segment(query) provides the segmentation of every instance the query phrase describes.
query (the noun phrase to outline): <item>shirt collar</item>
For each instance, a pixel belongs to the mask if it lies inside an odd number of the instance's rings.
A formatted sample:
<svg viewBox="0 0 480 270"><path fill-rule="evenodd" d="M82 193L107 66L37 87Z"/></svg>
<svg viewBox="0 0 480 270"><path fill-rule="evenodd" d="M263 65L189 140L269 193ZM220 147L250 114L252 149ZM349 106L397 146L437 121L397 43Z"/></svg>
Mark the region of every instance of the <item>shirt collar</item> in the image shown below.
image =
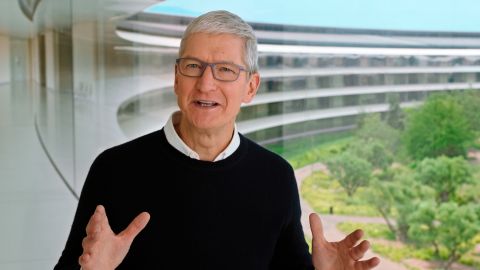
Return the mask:
<svg viewBox="0 0 480 270"><path fill-rule="evenodd" d="M164 127L164 130L168 143L176 149L190 158L200 160L200 156L186 144L180 137L175 130L174 125L179 123L181 114L181 111L177 111L172 114ZM219 161L225 159L234 153L238 148L240 144L240 137L238 133L236 124L235 123L233 135L231 140L227 147L213 160L214 162Z"/></svg>

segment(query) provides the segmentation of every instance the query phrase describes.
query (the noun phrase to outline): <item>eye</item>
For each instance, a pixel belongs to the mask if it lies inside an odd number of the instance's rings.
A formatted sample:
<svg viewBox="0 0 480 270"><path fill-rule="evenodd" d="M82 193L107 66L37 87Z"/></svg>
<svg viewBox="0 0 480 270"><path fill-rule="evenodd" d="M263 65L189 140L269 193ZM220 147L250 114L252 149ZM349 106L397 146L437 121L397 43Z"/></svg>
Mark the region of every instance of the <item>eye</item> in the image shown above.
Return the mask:
<svg viewBox="0 0 480 270"><path fill-rule="evenodd" d="M235 74L236 72L234 68L227 65L221 65L220 67L220 64L217 68L218 71L222 73L230 73Z"/></svg>
<svg viewBox="0 0 480 270"><path fill-rule="evenodd" d="M201 65L197 63L188 63L184 66L188 69L201 69Z"/></svg>

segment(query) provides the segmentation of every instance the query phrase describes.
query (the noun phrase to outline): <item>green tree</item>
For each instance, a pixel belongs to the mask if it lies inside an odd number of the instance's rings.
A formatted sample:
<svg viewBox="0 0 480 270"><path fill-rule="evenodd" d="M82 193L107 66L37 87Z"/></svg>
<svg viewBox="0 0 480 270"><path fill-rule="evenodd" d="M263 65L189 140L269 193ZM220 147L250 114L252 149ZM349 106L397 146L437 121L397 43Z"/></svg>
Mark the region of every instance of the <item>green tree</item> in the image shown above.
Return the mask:
<svg viewBox="0 0 480 270"><path fill-rule="evenodd" d="M404 139L408 151L411 156L418 160L428 157L435 157L443 155L451 157L456 156L466 156L467 152L467 147L472 141L474 137L471 131L470 125L464 113L463 109L452 95L444 94L437 94L429 97L421 107L413 111L408 116Z"/></svg>
<svg viewBox="0 0 480 270"><path fill-rule="evenodd" d="M386 123L393 128L399 130L403 130L404 128L405 115L400 106L400 95L397 93L390 93L388 94L387 95L387 100L389 104L389 109L385 117Z"/></svg>
<svg viewBox="0 0 480 270"><path fill-rule="evenodd" d="M436 192L436 200L439 202L445 202L450 201L458 188L465 184L473 183L473 180L469 164L463 157L454 157L452 158L444 156L436 158L427 158L420 162L417 167L415 177L420 183L433 187Z"/></svg>
<svg viewBox="0 0 480 270"><path fill-rule="evenodd" d="M434 195L433 189L427 186L415 184L412 180L408 179L407 181L402 181L396 180L391 192L393 197L394 205L394 211L395 213L398 238L403 241L409 240L408 236L408 232L410 225L408 219L412 212L417 208L419 203L423 201L428 201L433 199Z"/></svg>
<svg viewBox="0 0 480 270"><path fill-rule="evenodd" d="M389 182L378 181L377 179L372 179L371 184L364 194L364 200L375 208L385 221L390 231L396 236L398 240L404 240L399 237L396 225L392 218L392 210L394 205L393 196L391 196L391 183Z"/></svg>
<svg viewBox="0 0 480 270"><path fill-rule="evenodd" d="M339 181L340 184L344 189L347 193L349 197L353 196L356 191L359 187L366 186L368 185L371 175L371 165L366 161L349 152L344 152L339 155L328 161L327 164L329 170L332 176Z"/></svg>
<svg viewBox="0 0 480 270"><path fill-rule="evenodd" d="M447 252L443 269L449 270L453 263L459 260L464 254L468 252L475 246L474 237L480 233L480 218L478 215L478 205L470 204L460 206L454 202L443 203L439 205L431 202L420 204L418 209L412 213L409 219L410 225L409 236L418 243L426 245L433 244L436 250L436 255L441 245Z"/></svg>
<svg viewBox="0 0 480 270"><path fill-rule="evenodd" d="M480 219L477 214L476 207L472 204L460 206L455 203L444 203L438 208L437 219L439 224L438 227L438 242L448 250L448 257L443 269L449 269L453 263L459 260L462 256L473 248L475 244L472 240L476 235L480 233Z"/></svg>
<svg viewBox="0 0 480 270"><path fill-rule="evenodd" d="M370 188L365 193L365 200L371 205L376 208L385 221L390 230L396 235L397 240L404 242L408 242L408 231L410 227L409 217L415 210L421 201L428 201L434 198L434 193L432 189L419 183L413 179L412 173L405 170L396 172L393 180L388 182L384 181L373 180Z"/></svg>
<svg viewBox="0 0 480 270"><path fill-rule="evenodd" d="M362 141L357 141L351 146L350 151L356 154L356 156L364 158L366 160L376 169L386 170L390 166L393 161L393 157L382 143L376 140L367 143Z"/></svg>
<svg viewBox="0 0 480 270"><path fill-rule="evenodd" d="M462 107L467 120L469 123L472 130L476 132L480 132L480 91L476 90L467 90L469 91L464 91L456 94L457 101L461 107Z"/></svg>
<svg viewBox="0 0 480 270"><path fill-rule="evenodd" d="M355 134L355 137L359 140L364 144L369 144L373 142L378 142L384 146L388 152L393 154L397 152L400 144L400 132L396 130L383 121L381 119L379 114L373 114L364 117L361 124Z"/></svg>
<svg viewBox="0 0 480 270"><path fill-rule="evenodd" d="M476 177L476 178L472 176L472 180L473 179L472 183L465 184L457 188L455 193L454 200L457 203L461 205L469 203L474 203L478 205L480 205L480 191L479 193L480 187L480 175Z"/></svg>
<svg viewBox="0 0 480 270"><path fill-rule="evenodd" d="M431 244L434 248L434 252L436 257L440 257L440 249L439 244L437 240L438 236L436 216L436 210L437 206L436 202L432 201L424 201L419 203L416 209L410 213L408 217L408 221L409 225L408 234L409 238L413 239L413 241L419 244Z"/></svg>

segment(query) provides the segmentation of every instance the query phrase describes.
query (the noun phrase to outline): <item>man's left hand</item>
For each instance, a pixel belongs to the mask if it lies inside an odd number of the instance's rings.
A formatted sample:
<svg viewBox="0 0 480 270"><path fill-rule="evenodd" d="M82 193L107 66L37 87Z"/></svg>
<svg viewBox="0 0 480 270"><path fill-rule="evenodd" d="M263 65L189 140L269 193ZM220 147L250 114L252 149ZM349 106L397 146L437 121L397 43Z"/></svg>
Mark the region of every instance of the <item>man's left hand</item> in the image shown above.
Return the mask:
<svg viewBox="0 0 480 270"><path fill-rule="evenodd" d="M369 242L365 240L356 245L356 243L363 237L363 231L357 230L351 233L342 240L338 242L329 242L325 239L322 222L317 214L312 213L309 217L310 221L310 225L313 237L312 242L312 259L316 270L367 270L375 267L381 262L376 256L367 260L361 260L370 246Z"/></svg>

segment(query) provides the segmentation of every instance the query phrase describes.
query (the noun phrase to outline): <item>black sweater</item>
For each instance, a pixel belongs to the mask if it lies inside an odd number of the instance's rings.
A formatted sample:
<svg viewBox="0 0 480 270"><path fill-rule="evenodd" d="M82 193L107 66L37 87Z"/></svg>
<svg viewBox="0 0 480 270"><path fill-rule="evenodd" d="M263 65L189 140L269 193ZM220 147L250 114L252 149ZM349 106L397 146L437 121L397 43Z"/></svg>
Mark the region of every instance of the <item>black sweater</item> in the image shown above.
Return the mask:
<svg viewBox="0 0 480 270"><path fill-rule="evenodd" d="M81 242L85 235L85 227L97 204L104 204L110 225L115 233L120 233L142 210L151 213L151 219L147 226L135 239L127 256L117 269L217 269L221 270L232 269L250 270L259 269L313 269L309 252L304 237L300 220L301 213L297 188L293 170L285 160L242 136L239 148L229 157L216 163L191 159L175 149L167 142L164 132L160 130L108 150L99 155L92 165L83 188L69 237L61 257L55 269L79 269L78 258L82 252Z"/></svg>

